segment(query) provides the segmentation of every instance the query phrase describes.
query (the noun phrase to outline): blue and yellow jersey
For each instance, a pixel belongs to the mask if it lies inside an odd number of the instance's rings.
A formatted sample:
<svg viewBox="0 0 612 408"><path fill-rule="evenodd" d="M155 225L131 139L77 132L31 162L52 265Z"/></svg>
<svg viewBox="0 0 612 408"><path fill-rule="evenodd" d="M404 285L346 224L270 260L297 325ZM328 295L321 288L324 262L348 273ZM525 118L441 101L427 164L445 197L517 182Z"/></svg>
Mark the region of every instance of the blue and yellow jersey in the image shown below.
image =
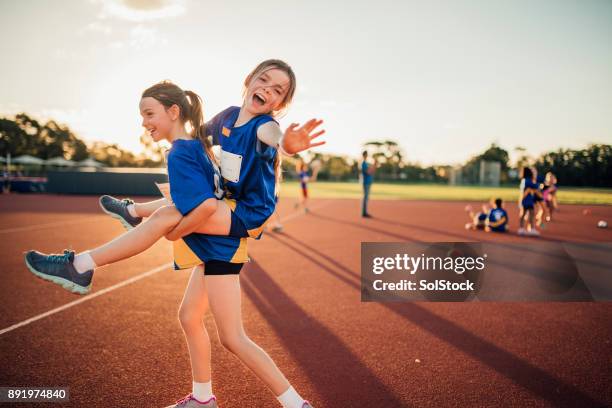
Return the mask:
<svg viewBox="0 0 612 408"><path fill-rule="evenodd" d="M168 173L170 185L170 195L175 206L184 217L206 200L211 198L218 199L222 198L223 192L219 170L209 158L200 140L184 140L180 139L173 142L172 147L168 155ZM246 245L246 239L223 236L216 236L193 233L174 243L175 269L186 269L210 260L216 260L237 263L243 263L248 261Z"/></svg>
<svg viewBox="0 0 612 408"><path fill-rule="evenodd" d="M539 188L537 184L530 179L522 179L520 188L521 192L521 203L522 207L526 208L533 207L535 203L535 198L538 193L539 195Z"/></svg>
<svg viewBox="0 0 612 408"><path fill-rule="evenodd" d="M488 225L492 231L499 232L505 232L507 228L508 219L508 215L504 208L494 208L489 211L488 217Z"/></svg>
<svg viewBox="0 0 612 408"><path fill-rule="evenodd" d="M239 107L231 107L218 114L206 124L206 134L212 136L212 143L221 147L220 159L221 163L221 174L224 180L224 186L226 193L226 200L234 213L244 224L250 237L257 238L261 235L266 220L273 214L275 207L275 186L276 182L274 164L277 153L276 146L269 146L259 141L257 137L257 130L261 125L275 120L269 115L260 115L253 118L241 126L234 126L240 111Z"/></svg>

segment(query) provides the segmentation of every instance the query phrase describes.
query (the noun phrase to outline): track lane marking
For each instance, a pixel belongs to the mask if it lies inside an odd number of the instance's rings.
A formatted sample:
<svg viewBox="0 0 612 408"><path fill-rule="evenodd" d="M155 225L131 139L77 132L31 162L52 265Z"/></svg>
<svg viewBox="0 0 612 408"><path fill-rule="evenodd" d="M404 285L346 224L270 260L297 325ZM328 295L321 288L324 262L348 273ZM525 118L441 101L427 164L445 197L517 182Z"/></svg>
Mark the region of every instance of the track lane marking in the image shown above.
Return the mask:
<svg viewBox="0 0 612 408"><path fill-rule="evenodd" d="M4 334L24 326L72 307L95 298L102 295L145 278L153 275L161 271L172 267L173 263L167 263L165 264L130 278L91 294L85 296L81 298L48 311L8 327L0 330L0 335Z"/></svg>
<svg viewBox="0 0 612 408"><path fill-rule="evenodd" d="M0 335L10 332L16 329L30 324L34 322L75 306L117 289L153 275L167 268L172 267L173 263L167 263L165 264L125 280L94 293L85 296L72 302L66 304L53 309L0 330ZM281 224L293 219L307 214L302 212L298 212L287 216L281 219ZM313 207L313 209L320 209L328 205L334 201L330 200ZM7 230L0 230L1 233Z"/></svg>

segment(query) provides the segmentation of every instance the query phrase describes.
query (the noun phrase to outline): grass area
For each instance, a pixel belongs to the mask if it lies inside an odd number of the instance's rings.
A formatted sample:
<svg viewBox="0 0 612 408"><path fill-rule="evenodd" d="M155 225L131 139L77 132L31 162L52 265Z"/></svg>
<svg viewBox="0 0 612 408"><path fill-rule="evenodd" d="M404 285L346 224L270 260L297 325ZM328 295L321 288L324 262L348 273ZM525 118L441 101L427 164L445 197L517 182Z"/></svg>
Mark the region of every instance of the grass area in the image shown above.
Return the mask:
<svg viewBox="0 0 612 408"><path fill-rule="evenodd" d="M374 182L371 191L371 199L427 200L460 201L487 201L493 197L501 197L504 201L513 202L518 199L518 187L493 187L436 185L432 184L387 184ZM586 188L577 188L561 187L558 192L559 202L563 204L599 204L612 205L612 189ZM309 184L309 193L312 198L362 198L362 186L356 182L317 182ZM281 192L281 197L298 197L300 193L299 183L295 181L287 181L282 183Z"/></svg>

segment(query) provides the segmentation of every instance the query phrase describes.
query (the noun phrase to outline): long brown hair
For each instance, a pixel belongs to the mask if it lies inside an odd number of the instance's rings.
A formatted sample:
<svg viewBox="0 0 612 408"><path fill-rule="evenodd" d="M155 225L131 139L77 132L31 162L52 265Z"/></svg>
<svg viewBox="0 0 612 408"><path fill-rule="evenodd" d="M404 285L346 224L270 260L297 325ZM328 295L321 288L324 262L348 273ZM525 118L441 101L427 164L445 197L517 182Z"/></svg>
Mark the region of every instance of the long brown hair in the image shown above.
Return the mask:
<svg viewBox="0 0 612 408"><path fill-rule="evenodd" d="M202 100L195 92L188 90L183 90L171 81L165 80L154 85L146 89L142 94L141 98L150 97L155 99L159 102L167 109L174 105L178 106L180 113L180 119L183 124L189 123L191 130L190 134L194 139L198 139L203 143L205 151L211 161L215 162L214 154L212 153L211 144L205 136L203 125L204 121Z"/></svg>
<svg viewBox="0 0 612 408"><path fill-rule="evenodd" d="M283 61L278 59L268 59L257 65L246 77L244 83L244 89L243 93L246 94L246 90L253 79L258 77L265 72L271 69L278 69L286 73L289 78L289 85L285 96L278 110L270 112L271 116L277 118L283 116L288 109L293 99L296 89L296 77L294 72L290 65ZM281 179L282 181L282 172L281 168L282 160L281 154L277 152L274 162L275 176L275 194L278 195Z"/></svg>

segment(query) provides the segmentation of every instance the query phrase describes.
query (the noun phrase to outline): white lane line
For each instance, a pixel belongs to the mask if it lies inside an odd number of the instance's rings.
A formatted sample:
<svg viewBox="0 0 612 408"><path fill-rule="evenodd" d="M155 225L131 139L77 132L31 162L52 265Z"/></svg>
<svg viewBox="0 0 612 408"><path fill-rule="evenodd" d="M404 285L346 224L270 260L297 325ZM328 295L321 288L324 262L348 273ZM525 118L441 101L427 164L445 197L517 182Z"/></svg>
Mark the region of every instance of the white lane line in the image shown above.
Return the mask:
<svg viewBox="0 0 612 408"><path fill-rule="evenodd" d="M168 263L128 279L89 295L87 295L79 299L33 317L0 330L0 335L24 326L69 308L127 285L150 276L172 266L172 263ZM282 223L290 220L306 214L300 211L280 219ZM311 208L311 211L315 209L318 210L330 204L334 200L331 200Z"/></svg>
<svg viewBox="0 0 612 408"><path fill-rule="evenodd" d="M48 228L56 226L61 226L69 224L79 223L86 222L86 219L80 219L76 220L71 220L54 222L42 224L28 226L20 227L5 229L0 230L0 234L19 232L24 231L28 231L40 229Z"/></svg>
<svg viewBox="0 0 612 408"><path fill-rule="evenodd" d="M150 276L169 268L174 264L168 263L147 271L111 286L89 295L84 296L79 299L51 310L38 315L0 330L0 335L24 326L72 307L95 298L102 295Z"/></svg>

